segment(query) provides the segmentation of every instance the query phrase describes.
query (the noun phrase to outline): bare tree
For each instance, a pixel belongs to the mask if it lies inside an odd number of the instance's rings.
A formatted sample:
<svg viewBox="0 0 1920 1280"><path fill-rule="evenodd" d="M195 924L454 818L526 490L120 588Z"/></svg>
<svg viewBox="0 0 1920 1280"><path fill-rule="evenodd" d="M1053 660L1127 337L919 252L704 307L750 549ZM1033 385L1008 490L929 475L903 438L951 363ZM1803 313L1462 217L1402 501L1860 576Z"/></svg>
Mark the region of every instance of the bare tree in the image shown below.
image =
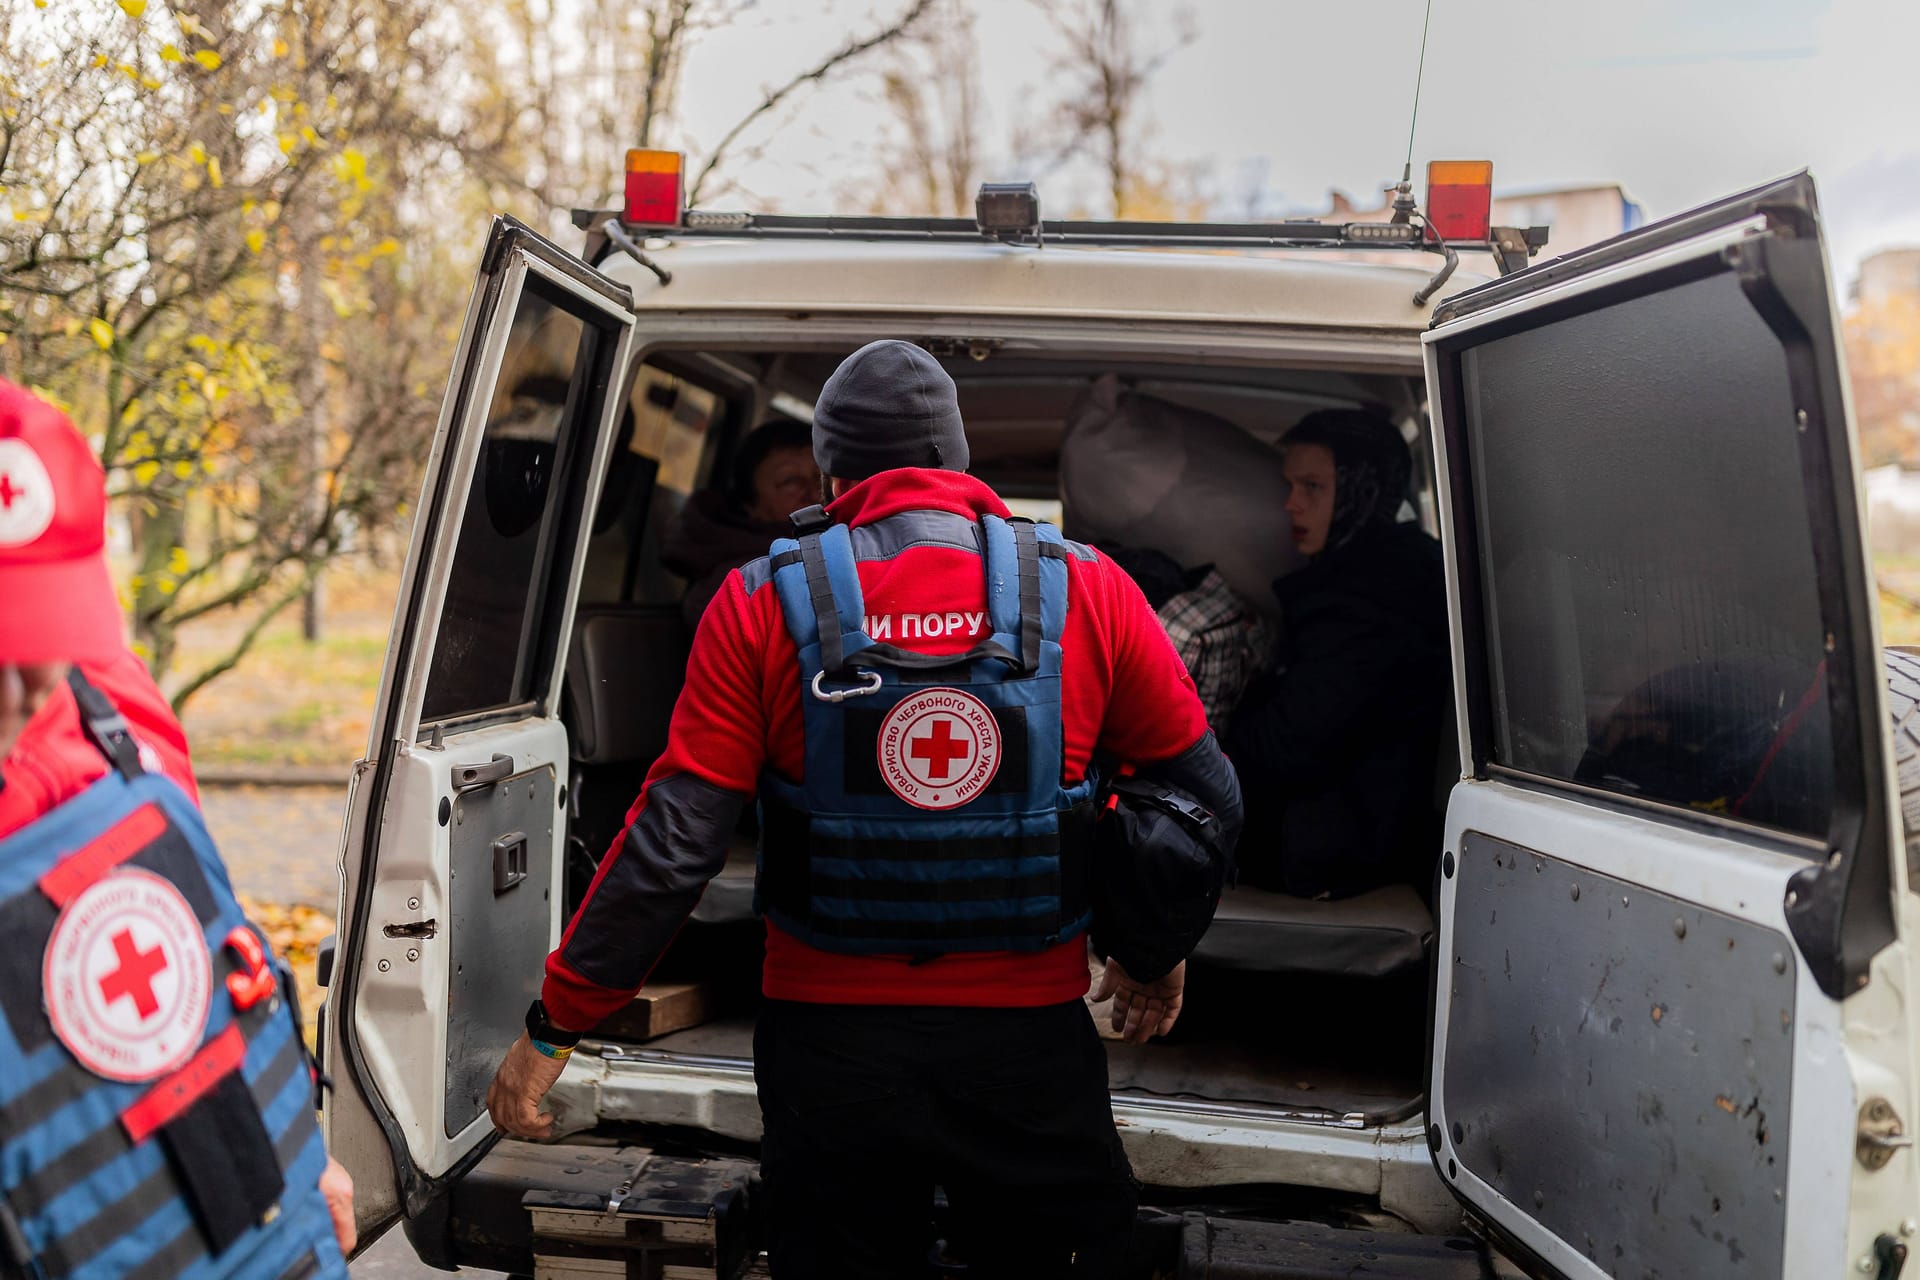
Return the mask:
<svg viewBox="0 0 1920 1280"><path fill-rule="evenodd" d="M978 44L972 11L966 0L941 0L915 35L898 43L881 76L881 99L892 122L880 149L880 168L871 205L878 210L960 216L970 212L983 163L982 106Z"/></svg>
<svg viewBox="0 0 1920 1280"><path fill-rule="evenodd" d="M707 153L703 164L688 188L687 198L690 205L707 193L707 185L729 156L730 151L751 128L803 89L823 83L872 52L890 45L911 33L933 7L935 0L912 0L908 7L889 23L871 34L852 38L815 64L766 92L762 100L738 120Z"/></svg>
<svg viewBox="0 0 1920 1280"><path fill-rule="evenodd" d="M1036 0L1064 45L1052 68L1060 85L1048 141L1056 164L1079 154L1093 160L1103 173L1115 217L1127 217L1148 183L1147 161L1143 153L1146 127L1139 113L1142 91L1170 57L1196 38L1190 9L1182 6L1172 14L1172 39L1157 41L1145 28L1144 15L1151 11L1145 0Z"/></svg>

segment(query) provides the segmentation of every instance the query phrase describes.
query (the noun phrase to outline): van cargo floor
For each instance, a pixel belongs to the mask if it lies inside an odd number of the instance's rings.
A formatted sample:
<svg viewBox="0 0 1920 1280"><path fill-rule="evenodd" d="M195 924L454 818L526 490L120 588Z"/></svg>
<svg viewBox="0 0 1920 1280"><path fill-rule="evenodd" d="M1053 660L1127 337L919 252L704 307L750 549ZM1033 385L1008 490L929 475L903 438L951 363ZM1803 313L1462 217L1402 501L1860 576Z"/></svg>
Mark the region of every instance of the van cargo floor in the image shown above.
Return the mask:
<svg viewBox="0 0 1920 1280"><path fill-rule="evenodd" d="M1256 1048L1212 1038L1198 1042L1133 1045L1106 1040L1111 1087L1114 1091L1178 1100L1237 1104L1329 1113L1335 1116L1363 1115L1370 1124L1391 1122L1412 1113L1419 1104L1419 1082L1408 1074L1377 1063L1328 1065L1324 1046L1310 1056L1275 1047ZM753 1017L739 1014L652 1039L633 1047L647 1052L710 1058L751 1060Z"/></svg>

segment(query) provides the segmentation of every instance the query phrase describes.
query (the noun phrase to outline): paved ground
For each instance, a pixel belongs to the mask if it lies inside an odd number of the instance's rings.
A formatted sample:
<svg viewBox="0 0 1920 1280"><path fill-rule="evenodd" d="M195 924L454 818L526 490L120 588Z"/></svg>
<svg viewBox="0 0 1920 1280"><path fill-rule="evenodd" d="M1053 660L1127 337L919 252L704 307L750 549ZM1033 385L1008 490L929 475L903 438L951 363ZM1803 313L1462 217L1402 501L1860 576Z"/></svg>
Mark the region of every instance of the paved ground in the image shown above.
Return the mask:
<svg viewBox="0 0 1920 1280"><path fill-rule="evenodd" d="M203 793L203 811L237 890L259 900L284 905L306 904L331 914L337 906L337 854L346 789L343 784L327 787L207 786Z"/></svg>
<svg viewBox="0 0 1920 1280"><path fill-rule="evenodd" d="M427 1266L416 1257L402 1229L396 1224L351 1264L350 1270L355 1280L428 1280L450 1274ZM505 1273L463 1269L453 1274L478 1278L501 1276Z"/></svg>

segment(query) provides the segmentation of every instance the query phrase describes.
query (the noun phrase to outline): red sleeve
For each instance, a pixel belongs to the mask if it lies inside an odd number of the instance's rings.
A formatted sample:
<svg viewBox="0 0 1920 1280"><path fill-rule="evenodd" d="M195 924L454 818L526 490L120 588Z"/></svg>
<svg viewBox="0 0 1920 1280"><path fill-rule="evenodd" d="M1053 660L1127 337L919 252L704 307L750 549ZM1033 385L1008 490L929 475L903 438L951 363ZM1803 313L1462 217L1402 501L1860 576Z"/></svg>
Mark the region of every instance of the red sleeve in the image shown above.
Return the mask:
<svg viewBox="0 0 1920 1280"><path fill-rule="evenodd" d="M1108 698L1097 741L1098 748L1130 763L1147 764L1171 759L1192 747L1209 730L1206 715L1191 676L1137 584L1104 554L1095 551L1095 563L1074 562L1095 616L1105 621L1105 649L1111 672Z"/></svg>
<svg viewBox="0 0 1920 1280"><path fill-rule="evenodd" d="M654 766L556 950L548 956L542 999L556 1025L588 1030L631 999L698 902L707 882L722 868L735 822L755 791L766 758L767 712L761 677L766 620L735 571L728 578L700 621L687 665L686 680L672 715L666 749Z"/></svg>

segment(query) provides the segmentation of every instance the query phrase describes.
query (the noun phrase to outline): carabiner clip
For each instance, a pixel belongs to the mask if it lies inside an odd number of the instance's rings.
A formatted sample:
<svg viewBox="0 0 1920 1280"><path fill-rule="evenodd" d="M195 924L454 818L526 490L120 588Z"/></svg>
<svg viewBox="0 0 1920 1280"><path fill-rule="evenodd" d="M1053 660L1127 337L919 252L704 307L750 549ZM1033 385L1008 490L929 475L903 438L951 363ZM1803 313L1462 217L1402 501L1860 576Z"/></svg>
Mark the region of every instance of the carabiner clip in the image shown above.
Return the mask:
<svg viewBox="0 0 1920 1280"><path fill-rule="evenodd" d="M827 673L823 670L817 673L811 684L812 695L820 700L838 704L851 698L870 695L877 692L884 682L878 672L868 669L857 669L865 683L851 688L827 690L823 687Z"/></svg>

